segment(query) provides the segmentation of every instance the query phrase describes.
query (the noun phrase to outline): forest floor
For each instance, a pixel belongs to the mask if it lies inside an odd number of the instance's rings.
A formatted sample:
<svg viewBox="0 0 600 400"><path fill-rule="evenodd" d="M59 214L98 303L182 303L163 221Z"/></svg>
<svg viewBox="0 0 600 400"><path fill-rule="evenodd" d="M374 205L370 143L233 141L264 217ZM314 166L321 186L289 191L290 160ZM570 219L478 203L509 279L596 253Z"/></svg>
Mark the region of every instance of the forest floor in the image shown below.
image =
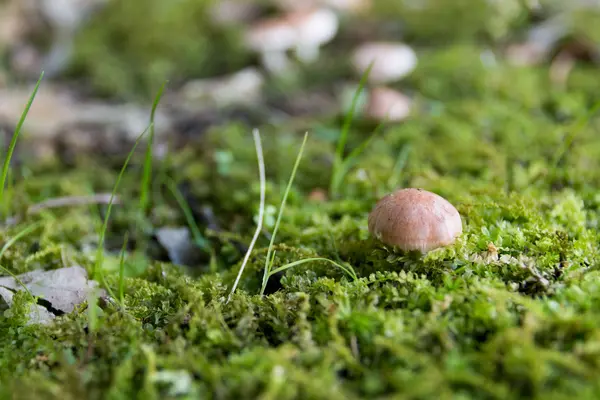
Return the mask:
<svg viewBox="0 0 600 400"><path fill-rule="evenodd" d="M402 398L411 399L600 398L600 141L594 112L600 99L598 9L575 8L558 14L549 1L533 11L519 1L432 1L429 9L382 3L365 15L347 15L335 40L324 46L318 60L277 78L263 71L256 57L241 46L237 30L193 23L206 15L206 1L183 1L178 11L164 10L163 1L115 1L99 12L77 33L72 65L62 73L44 78L24 125L1 198L0 255L0 395L13 399L188 399ZM419 187L439 194L456 206L463 220L463 233L454 244L415 258L379 244L368 232L367 216L379 198L399 187ZM347 103L360 79L348 63L354 45L369 40L399 40L413 47L419 63L407 77L388 85L411 98L411 113L406 119L381 125L357 111L346 132ZM8 62L0 80L0 129L8 145L40 69L23 74ZM209 97L216 84L200 97L188 83L230 73L250 67L264 79L261 89L223 104ZM266 173L266 196L262 229L234 296L227 300L259 220L260 182L252 128L260 129ZM120 176L127 156L150 119L153 100L164 80L169 79L156 111L152 152L142 140ZM306 131L308 135L275 237L277 215ZM261 296L265 264L274 270L300 260L315 259L271 275ZM526 33L545 23L561 35L541 38ZM344 131L348 134L341 156L337 149ZM551 42L540 55L538 40ZM106 201L118 182L112 207Z"/></svg>

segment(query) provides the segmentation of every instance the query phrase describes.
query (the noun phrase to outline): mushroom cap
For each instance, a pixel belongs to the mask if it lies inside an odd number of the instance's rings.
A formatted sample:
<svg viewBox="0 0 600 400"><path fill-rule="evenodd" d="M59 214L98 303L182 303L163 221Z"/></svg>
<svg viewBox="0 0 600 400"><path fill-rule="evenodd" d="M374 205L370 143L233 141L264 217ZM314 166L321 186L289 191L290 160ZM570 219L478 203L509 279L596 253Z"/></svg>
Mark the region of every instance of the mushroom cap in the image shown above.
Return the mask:
<svg viewBox="0 0 600 400"><path fill-rule="evenodd" d="M320 46L332 40L337 33L339 26L339 22L337 14L331 10L326 8L322 8L304 12L300 12L292 17L291 21L296 27L299 37L299 42L302 44L315 45Z"/></svg>
<svg viewBox="0 0 600 400"><path fill-rule="evenodd" d="M246 42L251 49L261 52L278 51L286 51L301 45L310 45L319 46L328 42L334 38L338 31L339 21L337 15L329 9L325 8L295 11L281 17L275 17L263 20L258 22L247 31L246 38Z"/></svg>
<svg viewBox="0 0 600 400"><path fill-rule="evenodd" d="M245 36L246 43L250 49L260 52L281 51L286 51L294 47L298 40L298 35L295 27L290 24L286 18L272 18L260 21L249 29Z"/></svg>
<svg viewBox="0 0 600 400"><path fill-rule="evenodd" d="M378 87L372 89L369 94L369 98L366 106L365 113L366 117L376 120L384 120L387 118L388 121L400 121L405 119L409 116L411 111L412 101L409 97L393 89L385 87Z"/></svg>
<svg viewBox="0 0 600 400"><path fill-rule="evenodd" d="M404 251L413 251L417 250L425 253L436 248L452 244L462 232L462 222L459 214L455 207L442 197L434 193L422 189L408 188L398 190L382 198L375 206L368 217L368 225L370 233L387 245L394 246Z"/></svg>
<svg viewBox="0 0 600 400"><path fill-rule="evenodd" d="M372 7L373 0L305 0L301 1L295 0L274 0L275 4L282 9L288 11L306 10L317 7L329 7L343 14L346 13L355 13L367 11Z"/></svg>
<svg viewBox="0 0 600 400"><path fill-rule="evenodd" d="M374 63L367 79L373 83L385 83L399 80L409 74L416 68L417 62L417 57L413 49L407 45L402 43L386 42L371 42L358 46L353 53L352 58L352 63L356 71L361 74L365 73L371 63Z"/></svg>

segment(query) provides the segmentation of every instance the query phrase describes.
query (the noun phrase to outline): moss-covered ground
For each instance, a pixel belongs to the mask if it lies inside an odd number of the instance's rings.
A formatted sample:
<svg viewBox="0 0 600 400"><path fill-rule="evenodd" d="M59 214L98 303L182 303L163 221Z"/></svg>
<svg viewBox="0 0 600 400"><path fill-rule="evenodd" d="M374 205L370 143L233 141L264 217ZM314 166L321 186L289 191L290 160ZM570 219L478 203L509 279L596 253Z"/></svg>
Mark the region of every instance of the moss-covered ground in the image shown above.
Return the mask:
<svg viewBox="0 0 600 400"><path fill-rule="evenodd" d="M413 399L600 398L600 191L600 144L597 120L588 115L598 100L599 86L597 66L580 62L563 87L551 84L547 66L513 67L498 56L490 63L490 40L524 23L517 15L499 27L477 18L452 37L437 24L408 26L408 38L434 44L419 51L419 68L398 86L414 95L419 110L408 121L382 128L343 180L338 192L320 200L310 193L329 188L336 145L342 122L337 118L261 127L267 176L265 225L234 297L225 303L255 228L259 201L259 181L250 126L234 121L206 132L164 160L155 160L151 210L145 218L138 210L144 151L136 152L118 191L122 203L114 206L106 239L102 286L119 291L119 254L126 232L129 240L125 263L124 302L100 302L92 319L87 304L47 326L26 326L24 316L32 300L20 292L11 311L0 317L0 393L2 398L21 399L236 399L326 399L384 398ZM456 206L463 218L464 233L455 244L420 257L397 255L368 236L367 215L379 197L398 187L421 187L440 194ZM15 274L38 268L50 269L77 264L92 270L99 230L107 206L54 209L0 230L0 243L5 243L34 221L41 221L40 228L13 244L0 261L1 265ZM123 159L107 161L84 156L70 167L29 163L15 167L6 203L11 214L21 214L27 206L48 198L111 191ZM170 265L152 236L152 228L187 225L185 216L166 183L174 179L211 250L199 247L193 267ZM274 219L305 130L309 137L275 241L274 267L309 257L323 257L350 264L359 276L356 281L322 261L303 264L271 278L264 297L258 294ZM375 125L359 118L352 125L347 148L350 152L372 132ZM130 43L141 51L151 51L138 43ZM478 42L463 39L475 36L485 38ZM97 82L117 82L102 76ZM149 72L136 65L141 76ZM392 15L382 6L381 15Z"/></svg>

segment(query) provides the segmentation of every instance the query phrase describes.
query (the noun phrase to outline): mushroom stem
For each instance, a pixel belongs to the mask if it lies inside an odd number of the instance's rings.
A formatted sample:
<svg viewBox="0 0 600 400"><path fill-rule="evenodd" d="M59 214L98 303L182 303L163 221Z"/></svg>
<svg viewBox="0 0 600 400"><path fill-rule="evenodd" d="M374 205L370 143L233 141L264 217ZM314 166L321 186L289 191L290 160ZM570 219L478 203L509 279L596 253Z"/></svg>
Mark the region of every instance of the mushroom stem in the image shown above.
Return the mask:
<svg viewBox="0 0 600 400"><path fill-rule="evenodd" d="M283 72L288 69L289 63L288 57L286 56L285 52L279 51L270 51L268 52L263 52L261 55L261 61L265 69L266 69L270 72L278 74Z"/></svg>
<svg viewBox="0 0 600 400"><path fill-rule="evenodd" d="M315 62L318 58L320 50L319 47L312 44L300 43L296 48L296 55L299 60L304 63L310 63Z"/></svg>

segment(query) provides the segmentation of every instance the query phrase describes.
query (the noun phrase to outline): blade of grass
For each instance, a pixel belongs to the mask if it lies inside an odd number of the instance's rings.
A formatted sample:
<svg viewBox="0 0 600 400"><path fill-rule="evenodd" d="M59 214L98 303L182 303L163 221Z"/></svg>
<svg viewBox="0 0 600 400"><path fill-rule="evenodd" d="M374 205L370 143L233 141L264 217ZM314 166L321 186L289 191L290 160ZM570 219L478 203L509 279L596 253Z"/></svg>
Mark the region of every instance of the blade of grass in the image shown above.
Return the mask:
<svg viewBox="0 0 600 400"><path fill-rule="evenodd" d="M146 150L140 194L140 204L139 209L143 215L146 215L150 197L150 187L152 171L153 151L153 147L155 132L155 123L154 125L156 110L161 99L166 85L169 82L164 81L159 90L154 100L152 107L150 119L150 131Z"/></svg>
<svg viewBox="0 0 600 400"><path fill-rule="evenodd" d="M41 226L41 221L33 223L28 226L20 231L14 236L6 242L0 250L0 260L3 258L4 254L8 249L22 238L28 235L34 231ZM0 265L0 269L9 275L27 291L31 296L31 294L23 282L13 273L4 266Z"/></svg>
<svg viewBox="0 0 600 400"><path fill-rule="evenodd" d="M271 259L271 254L276 236L290 190L296 174L308 137L308 132L306 132L291 174L281 203L279 209L279 211L271 238L266 257L262 285L260 295L262 296L266 287L272 262Z"/></svg>
<svg viewBox="0 0 600 400"><path fill-rule="evenodd" d="M98 246L96 254L96 260L93 266L92 275L93 279L97 279L97 274L100 270L104 259L104 243L105 237L114 199L119 186L125 171L138 145L145 134L152 127L153 123L151 123L149 127L140 134L136 140L125 161L118 176L113 188L105 217L101 228Z"/></svg>
<svg viewBox="0 0 600 400"><path fill-rule="evenodd" d="M34 231L42 225L41 221L33 223L28 226L20 231L14 236L6 242L0 251L0 261L7 250L14 244L22 238L28 235ZM5 267L0 264L0 269L6 273L14 279L26 292L30 296L35 299L37 297L32 294L24 283L20 279L20 278ZM36 308L38 316L38 319L42 320L38 308Z"/></svg>
<svg viewBox="0 0 600 400"><path fill-rule="evenodd" d="M257 227L249 247L246 253L235 281L228 297L226 303L230 301L236 289L250 255L261 231L264 217L266 184L264 160L262 146L259 131L254 128L253 134L258 162L260 186L260 194L259 215L257 223Z"/></svg>
<svg viewBox="0 0 600 400"><path fill-rule="evenodd" d="M321 261L329 263L339 268L347 274L354 280L357 280L358 278L354 270L350 267L346 267L341 264L329 259L320 257L316 257L312 258L309 258L296 261L286 264L269 272L269 277L277 273L302 264L310 262Z"/></svg>
<svg viewBox="0 0 600 400"><path fill-rule="evenodd" d="M9 167L7 177L7 179L5 183L3 195L2 199L2 203L3 211L5 218L10 215L10 206L13 202L14 196L14 189L16 184L15 173L15 169ZM16 217L17 221L18 223L18 217Z"/></svg>
<svg viewBox="0 0 600 400"><path fill-rule="evenodd" d="M96 332L99 324L98 321L99 320L98 315L97 304L98 296L96 291L91 291L87 296L87 304L88 326L87 324L88 331L88 335L91 336Z"/></svg>
<svg viewBox="0 0 600 400"><path fill-rule="evenodd" d="M119 303L123 309L124 308L123 295L123 279L124 255L128 239L128 232L126 232L125 237L124 243L122 247L119 259ZM100 274L101 276L102 282L110 297L116 300L116 297L105 278L104 274Z"/></svg>
<svg viewBox="0 0 600 400"><path fill-rule="evenodd" d="M128 242L128 233L126 231L123 245L121 251L119 259L119 301L123 309L125 307L124 300L124 274L125 258L126 250Z"/></svg>
<svg viewBox="0 0 600 400"><path fill-rule="evenodd" d="M411 147L408 143L402 147L399 153L396 161L392 169L392 172L389 178L387 183L388 185L388 189L393 189L398 186L399 179L399 175L401 174L405 167L407 163L409 155L410 155Z"/></svg>
<svg viewBox="0 0 600 400"><path fill-rule="evenodd" d="M380 131L387 121L387 119L382 122L378 124L372 134L348 155L345 160L343 160L336 170L334 170L332 177L332 183L333 193L338 193L339 187L350 169L354 166L358 158L370 144Z"/></svg>
<svg viewBox="0 0 600 400"><path fill-rule="evenodd" d="M16 146L16 144L27 115L31 107L45 73L42 71L31 95L27 103L13 134L7 151L5 155L2 171L0 178L0 201L2 201L4 206L4 190L10 166L10 162ZM5 215L7 210L4 209Z"/></svg>
<svg viewBox="0 0 600 400"><path fill-rule="evenodd" d="M365 72L362 76L359 82L359 85L353 97L350 109L344 120L338 141L333 166L332 180L330 184L330 194L332 198L337 194L336 189L334 186L334 177L338 174L337 172L343 161L343 155L345 148L351 124L352 123L360 95L366 85L368 77L375 61L372 61Z"/></svg>
<svg viewBox="0 0 600 400"><path fill-rule="evenodd" d="M167 187L179 205L183 212L195 242L198 247L208 252L210 251L210 243L202 234L193 216L191 208L178 188L175 182L172 178L165 176L164 178Z"/></svg>

